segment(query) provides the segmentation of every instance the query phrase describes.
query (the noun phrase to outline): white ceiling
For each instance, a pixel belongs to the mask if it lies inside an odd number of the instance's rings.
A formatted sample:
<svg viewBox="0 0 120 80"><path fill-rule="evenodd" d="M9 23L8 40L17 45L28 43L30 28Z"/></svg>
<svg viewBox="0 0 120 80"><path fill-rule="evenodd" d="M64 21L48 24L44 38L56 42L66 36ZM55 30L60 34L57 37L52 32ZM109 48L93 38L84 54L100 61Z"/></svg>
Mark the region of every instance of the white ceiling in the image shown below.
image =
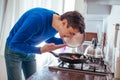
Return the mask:
<svg viewBox="0 0 120 80"><path fill-rule="evenodd" d="M105 28L104 27L103 24L104 26L104 21L111 13L112 12L113 14L113 5L120 5L120 0L84 0L85 4L86 2L85 11L86 9L85 14L85 19L86 25L87 29L86 27L86 32L98 32L103 31L101 30Z"/></svg>
<svg viewBox="0 0 120 80"><path fill-rule="evenodd" d="M84 0L88 2L87 3L102 4L103 5L120 5L120 0Z"/></svg>
<svg viewBox="0 0 120 80"><path fill-rule="evenodd" d="M112 5L120 5L120 0L85 0L85 1L87 5L87 8L86 15L87 13L86 18L88 20L92 20L90 19L98 20L102 20L109 15L110 15L112 7Z"/></svg>

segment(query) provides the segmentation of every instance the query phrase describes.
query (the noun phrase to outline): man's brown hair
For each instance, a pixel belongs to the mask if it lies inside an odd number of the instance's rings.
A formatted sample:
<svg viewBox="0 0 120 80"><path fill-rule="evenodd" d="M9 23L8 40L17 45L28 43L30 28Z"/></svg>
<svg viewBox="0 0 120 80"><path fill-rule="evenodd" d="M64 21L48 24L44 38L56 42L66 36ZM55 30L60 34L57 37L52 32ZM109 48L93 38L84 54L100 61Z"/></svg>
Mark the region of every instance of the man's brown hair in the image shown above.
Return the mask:
<svg viewBox="0 0 120 80"><path fill-rule="evenodd" d="M84 33L85 31L85 25L83 16L78 12L76 11L70 11L68 12L67 12L61 15L61 20L66 19L68 23L68 28L70 26L74 29L79 29L80 33Z"/></svg>

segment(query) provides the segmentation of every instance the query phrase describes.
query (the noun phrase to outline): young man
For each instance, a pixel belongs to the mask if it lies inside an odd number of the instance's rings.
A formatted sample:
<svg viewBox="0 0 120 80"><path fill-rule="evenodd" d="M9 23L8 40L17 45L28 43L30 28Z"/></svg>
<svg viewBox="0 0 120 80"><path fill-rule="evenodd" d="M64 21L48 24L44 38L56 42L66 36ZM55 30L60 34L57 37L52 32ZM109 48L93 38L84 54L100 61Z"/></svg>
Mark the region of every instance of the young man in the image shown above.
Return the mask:
<svg viewBox="0 0 120 80"><path fill-rule="evenodd" d="M51 10L49 10L42 8L33 8L35 9L31 9L24 14L23 15L17 22L12 29L8 37L6 42L5 53L6 66L7 70L8 80L22 80L21 73L22 68L26 79L33 74L36 70L35 53L37 54L41 54L47 52L66 46L67 45L63 43L62 38L66 38L70 39L75 35L79 33L80 34L80 38L81 44L85 36L83 36L85 32L84 31L85 28L84 19L81 15L81 14L76 11L71 11L67 12L62 15L57 15L59 14ZM42 47L36 47L36 45L42 42L45 41L48 43L50 43ZM56 38L54 37L56 33L59 33L61 38L61 39Z"/></svg>

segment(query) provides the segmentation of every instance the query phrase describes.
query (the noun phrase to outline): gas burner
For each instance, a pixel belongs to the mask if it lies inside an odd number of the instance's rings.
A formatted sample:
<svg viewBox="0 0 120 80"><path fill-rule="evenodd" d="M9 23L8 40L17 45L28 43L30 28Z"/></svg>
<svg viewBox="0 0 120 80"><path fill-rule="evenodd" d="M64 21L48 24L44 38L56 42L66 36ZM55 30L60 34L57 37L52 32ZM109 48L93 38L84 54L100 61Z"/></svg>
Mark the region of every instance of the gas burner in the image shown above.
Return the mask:
<svg viewBox="0 0 120 80"><path fill-rule="evenodd" d="M61 62L58 66L58 68L60 68L72 70L79 71L88 72L99 73L106 74L111 73L108 68L108 66L107 66L102 58L87 58L89 59L85 61L87 62L81 63L73 64L61 61Z"/></svg>
<svg viewBox="0 0 120 80"><path fill-rule="evenodd" d="M76 53L77 54L71 53L63 53L59 54L59 59L58 59L60 63L58 66L54 67L55 66L51 67L52 69L61 70L65 70L79 72L92 73L97 74L99 73L102 74L100 73L105 74L112 73L109 68L109 66L107 66L107 65L104 60L104 59L99 57L98 59L98 57L94 57L86 56L82 54Z"/></svg>
<svg viewBox="0 0 120 80"><path fill-rule="evenodd" d="M67 63L62 61L58 66L58 67L62 67L60 68L65 67L66 67L70 69L74 69L75 67L75 65L73 64Z"/></svg>
<svg viewBox="0 0 120 80"><path fill-rule="evenodd" d="M107 66L104 61L103 58L90 58L89 56L88 61L88 63L90 67L88 68L93 69L94 73L97 69L98 70L102 68L105 72L106 70L106 68Z"/></svg>
<svg viewBox="0 0 120 80"><path fill-rule="evenodd" d="M67 63L62 61L58 66L58 67L62 68L75 69L77 68L75 67L79 67L80 70L83 70L83 63L81 63L77 64L81 66L77 66L76 64Z"/></svg>

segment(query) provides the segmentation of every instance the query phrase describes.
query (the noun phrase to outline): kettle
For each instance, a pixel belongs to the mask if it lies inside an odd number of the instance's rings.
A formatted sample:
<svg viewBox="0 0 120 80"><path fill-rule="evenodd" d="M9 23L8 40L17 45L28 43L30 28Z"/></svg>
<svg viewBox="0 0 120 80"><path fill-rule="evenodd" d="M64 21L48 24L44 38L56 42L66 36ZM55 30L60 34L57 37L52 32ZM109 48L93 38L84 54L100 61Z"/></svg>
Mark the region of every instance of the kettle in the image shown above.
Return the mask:
<svg viewBox="0 0 120 80"><path fill-rule="evenodd" d="M102 48L99 46L97 46L97 39L96 38L92 38L91 44L86 48L84 55L89 56L87 57L98 58L102 58L103 57L102 52Z"/></svg>

